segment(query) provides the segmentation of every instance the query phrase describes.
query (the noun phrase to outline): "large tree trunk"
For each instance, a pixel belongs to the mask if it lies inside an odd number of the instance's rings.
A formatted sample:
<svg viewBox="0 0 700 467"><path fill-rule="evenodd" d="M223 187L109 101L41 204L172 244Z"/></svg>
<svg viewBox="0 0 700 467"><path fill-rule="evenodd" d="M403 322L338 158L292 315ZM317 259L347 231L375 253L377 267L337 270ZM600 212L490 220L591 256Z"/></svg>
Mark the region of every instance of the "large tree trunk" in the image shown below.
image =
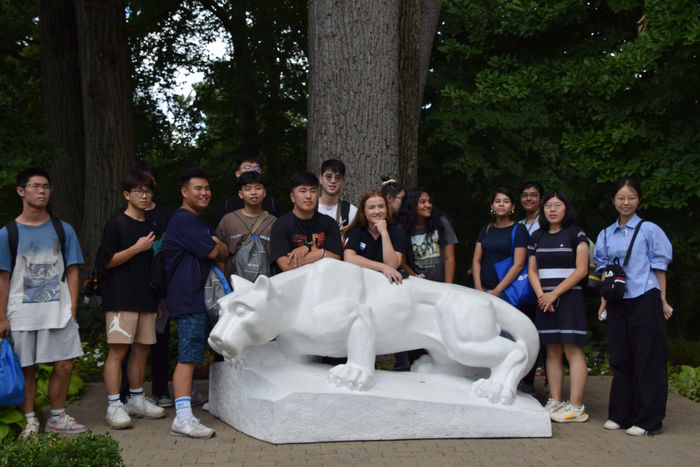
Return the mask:
<svg viewBox="0 0 700 467"><path fill-rule="evenodd" d="M309 67L308 142L307 165L309 170L318 173L323 160L334 158L342 160L347 166L344 198L356 203L366 190L380 186L382 174L395 174L398 170L399 137L397 123L399 105L398 46L399 34L397 21L399 9L397 0L310 0L309 5Z"/></svg>
<svg viewBox="0 0 700 467"><path fill-rule="evenodd" d="M439 0L373 0L354 1L332 0L310 0L309 5L309 87L307 167L317 173L323 160L333 158L343 160L347 167L344 198L356 202L365 190L379 186L381 175L400 176L402 182L411 185L416 182L418 121L430 50L438 19L440 6Z"/></svg>
<svg viewBox="0 0 700 467"><path fill-rule="evenodd" d="M130 65L129 61L125 17L125 3L121 0L75 0L78 21L85 141L85 158L86 174L84 182L85 204L85 213L80 236L84 254L90 264L101 238L103 228L109 216L123 201L120 182L134 158L134 133L131 112L132 94L129 76Z"/></svg>
<svg viewBox="0 0 700 467"><path fill-rule="evenodd" d="M39 2L39 16L41 73L45 114L47 130L54 146L60 153L51 166L52 182L55 188L52 194L52 212L79 229L82 223L84 206L83 180L84 176L84 160L82 98L78 52L77 27L73 0L45 0Z"/></svg>

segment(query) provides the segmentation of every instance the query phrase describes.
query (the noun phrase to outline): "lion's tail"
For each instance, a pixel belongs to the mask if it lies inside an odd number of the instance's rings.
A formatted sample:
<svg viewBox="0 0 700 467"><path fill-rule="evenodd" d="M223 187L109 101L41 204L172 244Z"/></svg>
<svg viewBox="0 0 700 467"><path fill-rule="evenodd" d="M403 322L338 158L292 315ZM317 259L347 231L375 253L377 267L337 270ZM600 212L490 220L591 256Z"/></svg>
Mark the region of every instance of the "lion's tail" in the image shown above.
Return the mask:
<svg viewBox="0 0 700 467"><path fill-rule="evenodd" d="M534 365L539 353L540 344L538 332L531 320L522 312L503 300L494 297L492 301L494 307L496 311L497 322L502 329L511 335L516 342L523 346L528 356L528 363L521 377L525 376L528 370Z"/></svg>

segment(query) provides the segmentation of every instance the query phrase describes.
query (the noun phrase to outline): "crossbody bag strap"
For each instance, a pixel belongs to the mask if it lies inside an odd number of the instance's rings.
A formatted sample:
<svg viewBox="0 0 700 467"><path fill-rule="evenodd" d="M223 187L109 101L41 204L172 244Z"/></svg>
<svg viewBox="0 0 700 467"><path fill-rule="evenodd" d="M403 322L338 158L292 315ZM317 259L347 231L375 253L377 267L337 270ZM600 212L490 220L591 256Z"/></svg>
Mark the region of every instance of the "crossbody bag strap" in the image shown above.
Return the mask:
<svg viewBox="0 0 700 467"><path fill-rule="evenodd" d="M249 229L249 233L247 237L240 243L245 243L254 235L256 231L261 225L265 219L269 214L268 210L263 212L253 226ZM245 223L241 217L236 213L234 211L234 215L245 225Z"/></svg>
<svg viewBox="0 0 700 467"><path fill-rule="evenodd" d="M515 258L514 257L514 245L517 223L513 226L511 237L511 257Z"/></svg>
<svg viewBox="0 0 700 467"><path fill-rule="evenodd" d="M639 231L644 220L640 220L640 221L636 227L630 244L627 251L623 264L623 269L627 265L631 254L632 248Z"/></svg>

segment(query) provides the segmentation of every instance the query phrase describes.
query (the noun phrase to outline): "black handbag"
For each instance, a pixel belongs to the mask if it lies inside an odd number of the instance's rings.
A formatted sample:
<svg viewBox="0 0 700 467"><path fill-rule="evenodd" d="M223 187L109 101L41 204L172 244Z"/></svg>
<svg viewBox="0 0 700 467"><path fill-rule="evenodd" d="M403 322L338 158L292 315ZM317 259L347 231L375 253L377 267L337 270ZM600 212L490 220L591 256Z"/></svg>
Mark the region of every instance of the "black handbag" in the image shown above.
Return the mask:
<svg viewBox="0 0 700 467"><path fill-rule="evenodd" d="M626 285L626 275L624 269L628 263L634 243L641 226L644 221L640 220L635 230L622 265L619 264L619 259L615 257L612 264L609 264L605 269L600 289L600 293L601 297L607 300L621 300L624 296ZM607 232L605 231L605 247L607 251Z"/></svg>

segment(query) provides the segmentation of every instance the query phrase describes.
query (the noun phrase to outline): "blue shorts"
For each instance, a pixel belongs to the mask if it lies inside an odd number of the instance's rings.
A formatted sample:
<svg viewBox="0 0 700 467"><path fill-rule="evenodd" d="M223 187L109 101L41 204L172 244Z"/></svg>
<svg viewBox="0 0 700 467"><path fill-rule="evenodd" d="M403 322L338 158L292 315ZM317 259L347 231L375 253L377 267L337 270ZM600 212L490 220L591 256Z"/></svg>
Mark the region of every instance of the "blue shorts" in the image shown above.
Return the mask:
<svg viewBox="0 0 700 467"><path fill-rule="evenodd" d="M209 321L206 313L192 313L182 315L173 319L177 322L178 340L178 363L204 363L205 352L209 330Z"/></svg>

